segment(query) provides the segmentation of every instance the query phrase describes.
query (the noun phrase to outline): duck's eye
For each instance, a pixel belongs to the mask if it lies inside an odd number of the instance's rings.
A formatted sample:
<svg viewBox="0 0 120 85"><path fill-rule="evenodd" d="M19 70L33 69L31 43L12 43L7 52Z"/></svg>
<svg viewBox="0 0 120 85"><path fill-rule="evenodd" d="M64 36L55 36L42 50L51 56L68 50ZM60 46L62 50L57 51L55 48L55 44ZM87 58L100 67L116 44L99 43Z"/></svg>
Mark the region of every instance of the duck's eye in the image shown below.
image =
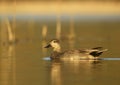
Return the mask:
<svg viewBox="0 0 120 85"><path fill-rule="evenodd" d="M58 41L53 41L55 43Z"/></svg>

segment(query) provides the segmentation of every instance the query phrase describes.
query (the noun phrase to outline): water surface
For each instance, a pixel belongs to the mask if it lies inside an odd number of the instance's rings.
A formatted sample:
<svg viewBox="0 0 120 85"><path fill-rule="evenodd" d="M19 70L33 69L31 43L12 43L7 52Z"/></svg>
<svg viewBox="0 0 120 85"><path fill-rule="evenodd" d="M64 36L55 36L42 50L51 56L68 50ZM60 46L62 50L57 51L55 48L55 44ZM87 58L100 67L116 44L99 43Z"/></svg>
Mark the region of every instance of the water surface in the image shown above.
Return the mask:
<svg viewBox="0 0 120 85"><path fill-rule="evenodd" d="M120 54L119 49L120 51L119 45L120 41L119 37L120 29L120 21L118 20L109 21L109 20L103 21L105 20L99 21L89 21L77 19L73 19L74 24L72 25L71 24L69 16L66 20L61 19L61 24L62 32L61 40L62 48L65 49L91 48L94 47L101 46L108 49L108 51L104 53L101 57L103 60L99 61L81 61L77 60L73 62L65 61L67 62L50 61L48 57L51 53L51 49L47 49L49 50L43 48L47 43L49 40L56 37L56 18L50 20L44 19L21 19L17 19L16 23L16 27L15 31L16 35L16 43L12 45L3 44L1 38L0 61L0 84L3 85L119 85L120 83L120 67L119 69L120 61ZM43 39L41 34L43 25L46 25L48 28L48 32L46 38L47 39ZM74 36L71 37L74 37L69 39L69 35L72 35L72 31ZM73 25L74 30L70 31L71 25L72 27ZM6 26L2 25L1 25L2 29ZM1 23L3 22L2 20Z"/></svg>

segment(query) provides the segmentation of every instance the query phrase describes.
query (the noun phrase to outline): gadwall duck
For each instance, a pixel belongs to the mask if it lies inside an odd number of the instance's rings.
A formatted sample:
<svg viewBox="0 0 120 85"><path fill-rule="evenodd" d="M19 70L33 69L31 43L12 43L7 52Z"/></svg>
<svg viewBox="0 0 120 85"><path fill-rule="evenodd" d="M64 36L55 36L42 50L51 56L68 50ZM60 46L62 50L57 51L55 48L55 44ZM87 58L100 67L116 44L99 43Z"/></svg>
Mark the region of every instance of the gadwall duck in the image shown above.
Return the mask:
<svg viewBox="0 0 120 85"><path fill-rule="evenodd" d="M102 47L98 47L90 49L85 49L71 50L67 50L62 52L61 50L61 46L59 40L55 39L51 40L47 46L44 47L47 48L52 47L53 48L53 52L50 57L52 59L64 59L71 60L86 59L91 60L92 59L93 60L100 59L99 56L105 51L107 51L107 49L103 49Z"/></svg>

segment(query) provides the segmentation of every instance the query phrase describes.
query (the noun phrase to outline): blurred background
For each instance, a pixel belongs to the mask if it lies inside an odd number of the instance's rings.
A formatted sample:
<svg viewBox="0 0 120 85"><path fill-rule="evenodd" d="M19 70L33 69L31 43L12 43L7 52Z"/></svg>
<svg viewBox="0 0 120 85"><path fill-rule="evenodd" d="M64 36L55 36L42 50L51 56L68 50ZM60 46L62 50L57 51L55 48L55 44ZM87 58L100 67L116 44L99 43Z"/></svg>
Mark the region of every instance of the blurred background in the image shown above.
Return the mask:
<svg viewBox="0 0 120 85"><path fill-rule="evenodd" d="M120 71L119 67L120 63L120 50L119 46L120 40L119 38L120 34L120 0L0 0L0 85L59 85L100 85L119 85L120 83L119 78L120 80ZM100 46L108 49L108 52L104 53L101 57L106 59L105 60L97 63L93 62L78 62L80 61L72 62L59 62L55 63L42 59L48 57L52 53L51 49L44 49L44 47L50 40L56 38L60 40L63 50L70 49L89 48L98 47Z"/></svg>

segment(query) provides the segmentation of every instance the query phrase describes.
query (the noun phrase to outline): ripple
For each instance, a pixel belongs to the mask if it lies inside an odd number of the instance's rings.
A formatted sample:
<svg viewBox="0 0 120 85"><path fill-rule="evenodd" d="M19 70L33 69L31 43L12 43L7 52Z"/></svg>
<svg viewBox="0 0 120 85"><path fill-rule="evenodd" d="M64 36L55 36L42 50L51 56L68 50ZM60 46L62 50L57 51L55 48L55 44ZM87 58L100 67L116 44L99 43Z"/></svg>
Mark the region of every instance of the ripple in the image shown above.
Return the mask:
<svg viewBox="0 0 120 85"><path fill-rule="evenodd" d="M99 60L120 60L120 58L102 58ZM51 60L50 57L46 57L44 58L43 59L43 60L47 60L47 61Z"/></svg>
<svg viewBox="0 0 120 85"><path fill-rule="evenodd" d="M46 57L44 58L43 59L43 60L47 60L47 61L51 60L50 57Z"/></svg>
<svg viewBox="0 0 120 85"><path fill-rule="evenodd" d="M100 58L103 60L120 60L120 58Z"/></svg>

